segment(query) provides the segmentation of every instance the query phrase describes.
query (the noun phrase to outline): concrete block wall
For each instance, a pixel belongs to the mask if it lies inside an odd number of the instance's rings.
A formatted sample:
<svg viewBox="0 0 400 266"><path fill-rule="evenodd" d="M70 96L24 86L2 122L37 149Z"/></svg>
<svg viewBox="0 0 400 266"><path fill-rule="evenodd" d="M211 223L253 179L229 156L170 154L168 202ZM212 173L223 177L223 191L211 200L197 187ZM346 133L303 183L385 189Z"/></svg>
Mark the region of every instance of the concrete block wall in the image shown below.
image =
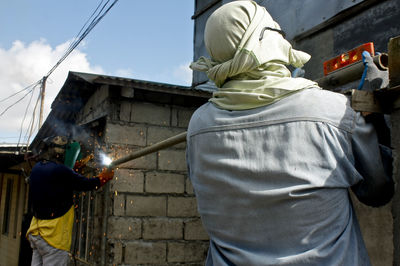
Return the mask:
<svg viewBox="0 0 400 266"><path fill-rule="evenodd" d="M115 176L110 185L110 190L112 197L112 209L108 218L107 233L109 257L108 262L112 265L174 265L178 264L193 265L203 265L208 248L208 236L203 228L197 209L196 200L191 184L187 176L185 156L185 143L181 143L174 146L120 165L115 171ZM127 99L118 103L112 111L118 114L110 116L117 119L107 121L105 139L111 154L114 158L124 156L131 152L156 143L186 130L190 118L195 108L191 108L135 101Z"/></svg>

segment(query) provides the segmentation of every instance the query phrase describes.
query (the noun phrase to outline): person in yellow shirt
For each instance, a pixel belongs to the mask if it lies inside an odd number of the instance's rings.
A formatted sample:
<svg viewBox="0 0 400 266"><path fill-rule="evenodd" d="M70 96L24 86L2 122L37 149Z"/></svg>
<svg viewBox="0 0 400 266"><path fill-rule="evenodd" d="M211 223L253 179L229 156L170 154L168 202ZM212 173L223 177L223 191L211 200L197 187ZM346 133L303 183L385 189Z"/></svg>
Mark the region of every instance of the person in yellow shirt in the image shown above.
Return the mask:
<svg viewBox="0 0 400 266"><path fill-rule="evenodd" d="M57 136L44 141L44 146L41 160L33 167L29 180L31 202L32 200L33 217L29 228L26 235L33 250L32 261L31 265L67 265L69 260L69 253L71 245L72 232L74 219L73 196L73 191L87 191L99 188L113 178L114 171L105 169L98 176L91 178L87 178L79 174L62 163L65 151L65 147L66 141L65 137Z"/></svg>

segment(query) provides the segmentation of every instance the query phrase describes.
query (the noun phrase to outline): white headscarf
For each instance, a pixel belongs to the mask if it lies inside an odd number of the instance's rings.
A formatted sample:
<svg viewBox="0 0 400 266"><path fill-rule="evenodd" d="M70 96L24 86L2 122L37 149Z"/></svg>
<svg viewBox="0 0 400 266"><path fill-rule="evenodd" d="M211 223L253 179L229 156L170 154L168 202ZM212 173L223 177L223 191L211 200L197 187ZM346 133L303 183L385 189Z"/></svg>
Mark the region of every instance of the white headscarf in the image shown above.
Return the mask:
<svg viewBox="0 0 400 266"><path fill-rule="evenodd" d="M214 81L219 90L213 94L212 102L222 109L235 110L250 109L270 104L299 90L318 86L315 82L302 78L291 78L291 74L285 65L291 65L295 67L302 67L311 57L306 53L293 49L289 42L281 35L279 26L272 18L265 8L252 1L243 0L231 2L220 7L207 19L204 35L205 44L211 59L203 57L189 66L194 70L205 71L210 79Z"/></svg>

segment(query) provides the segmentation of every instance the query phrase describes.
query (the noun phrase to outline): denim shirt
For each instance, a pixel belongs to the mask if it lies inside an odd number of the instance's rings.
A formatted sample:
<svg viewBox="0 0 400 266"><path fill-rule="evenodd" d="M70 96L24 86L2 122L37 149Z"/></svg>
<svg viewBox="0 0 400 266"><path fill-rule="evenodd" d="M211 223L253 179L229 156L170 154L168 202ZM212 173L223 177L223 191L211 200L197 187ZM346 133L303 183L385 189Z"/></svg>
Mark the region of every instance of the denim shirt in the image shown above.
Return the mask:
<svg viewBox="0 0 400 266"><path fill-rule="evenodd" d="M382 205L388 201L382 194L389 179L385 174L374 129L371 124L366 124L363 118L351 108L347 97L340 94L314 88L301 91L268 106L242 111L220 110L211 103L204 104L193 115L189 124L187 142L187 160L190 178L194 188L203 225L210 237L210 245L206 265L370 265L369 259L347 189L357 184L356 194L361 194L360 200L364 200Z"/></svg>

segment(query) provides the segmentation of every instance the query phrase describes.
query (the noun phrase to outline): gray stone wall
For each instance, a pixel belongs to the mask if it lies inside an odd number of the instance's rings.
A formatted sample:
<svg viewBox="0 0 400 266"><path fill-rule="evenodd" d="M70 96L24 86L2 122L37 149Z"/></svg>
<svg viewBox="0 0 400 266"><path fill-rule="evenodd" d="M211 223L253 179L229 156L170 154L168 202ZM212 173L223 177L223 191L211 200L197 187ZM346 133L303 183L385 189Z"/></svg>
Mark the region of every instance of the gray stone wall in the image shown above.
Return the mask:
<svg viewBox="0 0 400 266"><path fill-rule="evenodd" d="M112 207L109 213L107 229L108 249L108 262L112 265L141 265L145 264L158 265L190 264L203 265L208 247L208 237L202 226L197 210L196 199L190 182L187 177L185 157L185 142L177 145L123 164L116 169L114 179L110 185L110 196L112 200ZM115 106L115 114L110 116L119 119L107 120L105 140L111 154L115 159L185 131L194 108L182 107L135 101L131 98L118 102Z"/></svg>

